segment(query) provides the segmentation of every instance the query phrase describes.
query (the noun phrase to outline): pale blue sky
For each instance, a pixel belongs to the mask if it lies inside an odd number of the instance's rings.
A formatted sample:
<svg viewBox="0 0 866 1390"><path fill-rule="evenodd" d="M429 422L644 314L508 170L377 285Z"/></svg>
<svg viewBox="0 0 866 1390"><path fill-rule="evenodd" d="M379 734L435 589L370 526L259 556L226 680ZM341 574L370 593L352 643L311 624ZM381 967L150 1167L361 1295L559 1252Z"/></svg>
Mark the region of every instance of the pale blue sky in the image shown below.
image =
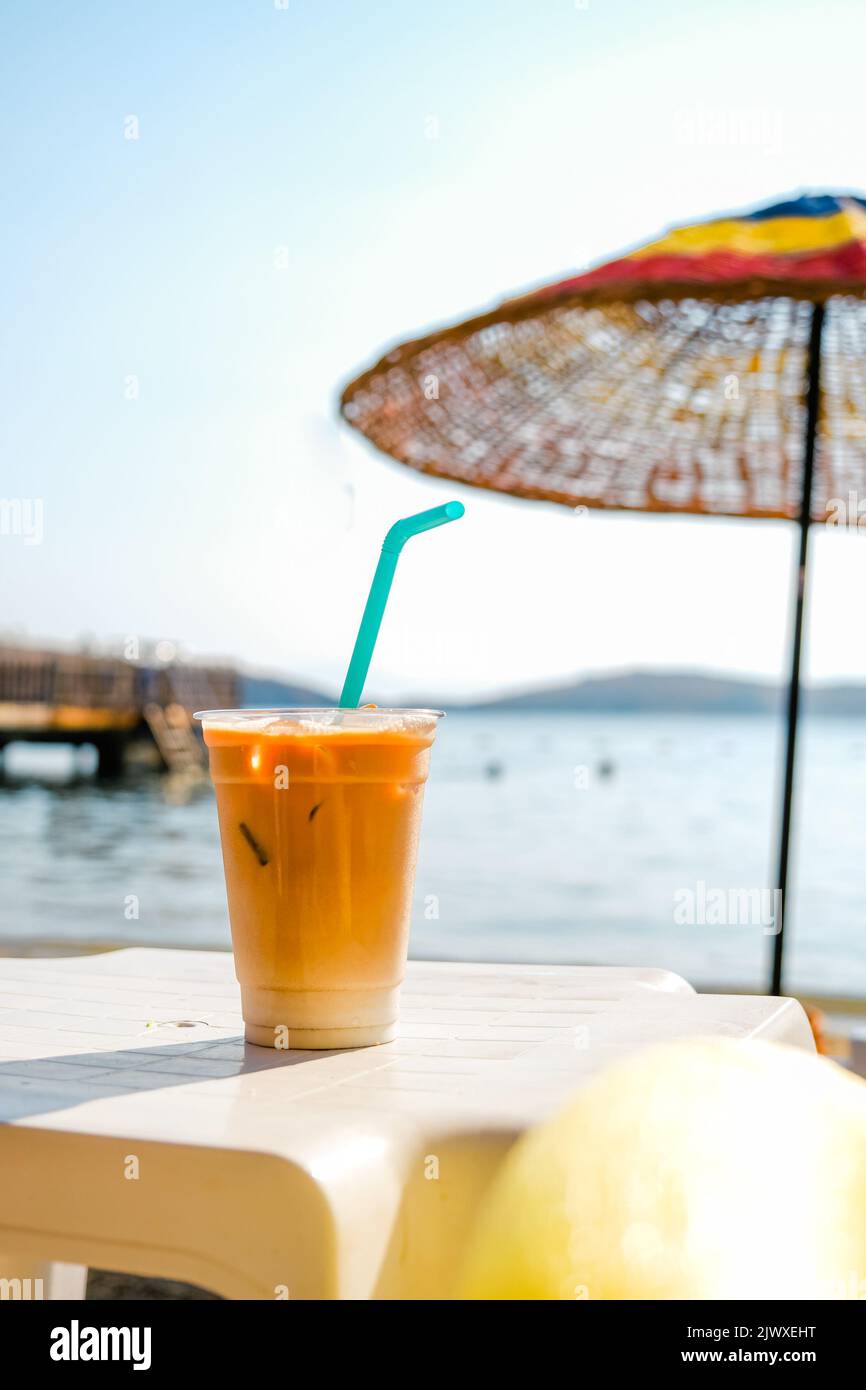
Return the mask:
<svg viewBox="0 0 866 1390"><path fill-rule="evenodd" d="M777 674L783 661L791 532L786 526L588 516L427 482L378 458L335 420L337 386L393 341L648 238L665 226L810 187L866 186L861 68L866 26L862 4L715 0L700 5L619 0L443 3L289 0L158 0L145 4L43 0L4 9L0 39L4 324L0 354L1 496L44 498L44 544L0 538L5 628L53 637L170 637L197 653L222 653L319 681L339 682L382 534L397 516L460 495L467 518L406 550L378 652L378 688L387 694L428 690L459 693L641 663ZM866 648L854 638L866 574L866 539L838 534L817 537L810 672L866 677ZM138 118L139 139L124 139L126 117Z"/></svg>

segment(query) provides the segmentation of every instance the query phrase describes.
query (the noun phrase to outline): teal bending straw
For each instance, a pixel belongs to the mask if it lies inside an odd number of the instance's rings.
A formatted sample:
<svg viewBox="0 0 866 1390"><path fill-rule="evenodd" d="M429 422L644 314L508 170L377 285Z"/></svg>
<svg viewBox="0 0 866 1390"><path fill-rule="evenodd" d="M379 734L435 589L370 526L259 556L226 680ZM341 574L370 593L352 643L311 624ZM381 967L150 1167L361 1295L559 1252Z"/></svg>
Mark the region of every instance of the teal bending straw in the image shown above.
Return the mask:
<svg viewBox="0 0 866 1390"><path fill-rule="evenodd" d="M453 501L395 522L386 535L369 593L339 702L339 708L358 708L400 553L407 540L413 536L460 518L466 510L460 501Z"/></svg>

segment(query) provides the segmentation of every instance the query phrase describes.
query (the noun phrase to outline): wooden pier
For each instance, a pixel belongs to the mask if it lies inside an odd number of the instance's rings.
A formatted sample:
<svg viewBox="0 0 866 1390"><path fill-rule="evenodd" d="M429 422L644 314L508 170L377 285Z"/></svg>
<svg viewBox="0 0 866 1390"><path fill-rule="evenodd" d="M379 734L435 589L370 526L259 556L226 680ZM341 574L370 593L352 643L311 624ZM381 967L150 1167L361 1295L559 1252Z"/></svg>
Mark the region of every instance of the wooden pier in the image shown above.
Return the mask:
<svg viewBox="0 0 866 1390"><path fill-rule="evenodd" d="M101 776L119 775L130 753L150 749L159 765L175 771L204 765L203 745L190 717L195 709L236 707L239 699L239 676L233 669L185 664L150 665L107 656L0 646L0 752L9 743L23 741L95 746Z"/></svg>

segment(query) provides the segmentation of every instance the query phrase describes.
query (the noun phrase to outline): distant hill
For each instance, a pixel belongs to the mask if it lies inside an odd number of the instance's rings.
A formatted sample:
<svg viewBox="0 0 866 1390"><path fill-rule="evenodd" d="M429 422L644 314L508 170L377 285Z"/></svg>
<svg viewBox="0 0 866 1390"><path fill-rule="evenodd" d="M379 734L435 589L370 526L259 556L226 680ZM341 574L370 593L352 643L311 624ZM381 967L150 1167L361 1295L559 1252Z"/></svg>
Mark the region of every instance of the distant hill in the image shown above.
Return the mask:
<svg viewBox="0 0 866 1390"><path fill-rule="evenodd" d="M782 690L770 684L683 672L631 672L607 676L588 677L566 685L532 690L499 698L487 703L486 708L512 711L529 710L567 710L593 712L712 712L762 714L779 710Z"/></svg>
<svg viewBox="0 0 866 1390"><path fill-rule="evenodd" d="M787 697L787 685L684 672L654 672L648 671L587 678L565 685L532 690L499 698L478 706L492 711L555 710L595 712L610 712L740 714L775 714L783 711ZM866 685L829 685L801 691L801 707L804 712L819 717L866 717Z"/></svg>
<svg viewBox="0 0 866 1390"><path fill-rule="evenodd" d="M859 717L866 716L866 686L854 685L834 685L807 691L803 697L807 711L812 714L827 717Z"/></svg>
<svg viewBox="0 0 866 1390"><path fill-rule="evenodd" d="M566 711L594 713L680 713L764 715L782 712L788 688L770 683L685 672L638 671L608 676L593 676L553 687L545 687L486 700L466 702L434 696L403 701L417 706L497 712ZM264 676L244 675L241 683L243 705L250 707L314 707L332 704L336 698L334 694ZM802 707L805 712L818 717L866 717L866 685L837 685L803 690Z"/></svg>
<svg viewBox="0 0 866 1390"><path fill-rule="evenodd" d="M242 673L240 679L240 694L242 707L251 708L299 708L327 706L334 702L336 696L303 685L290 683L275 677L262 676Z"/></svg>

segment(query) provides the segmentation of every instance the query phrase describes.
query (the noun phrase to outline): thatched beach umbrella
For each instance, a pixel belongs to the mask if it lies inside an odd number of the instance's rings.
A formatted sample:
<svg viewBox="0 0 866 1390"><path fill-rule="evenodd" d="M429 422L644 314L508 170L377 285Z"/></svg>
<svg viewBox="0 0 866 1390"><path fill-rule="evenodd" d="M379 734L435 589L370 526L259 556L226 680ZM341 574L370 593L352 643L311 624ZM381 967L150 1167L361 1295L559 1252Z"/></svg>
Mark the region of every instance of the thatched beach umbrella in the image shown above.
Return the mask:
<svg viewBox="0 0 866 1390"><path fill-rule="evenodd" d="M394 348L344 389L343 416L386 454L422 472L531 499L609 509L791 520L799 527L778 875L784 906L787 883L809 523L834 519L866 493L866 199L847 195L815 195L671 231L659 240L593 270L506 301L490 312ZM781 990L785 916L775 942L771 989Z"/></svg>

